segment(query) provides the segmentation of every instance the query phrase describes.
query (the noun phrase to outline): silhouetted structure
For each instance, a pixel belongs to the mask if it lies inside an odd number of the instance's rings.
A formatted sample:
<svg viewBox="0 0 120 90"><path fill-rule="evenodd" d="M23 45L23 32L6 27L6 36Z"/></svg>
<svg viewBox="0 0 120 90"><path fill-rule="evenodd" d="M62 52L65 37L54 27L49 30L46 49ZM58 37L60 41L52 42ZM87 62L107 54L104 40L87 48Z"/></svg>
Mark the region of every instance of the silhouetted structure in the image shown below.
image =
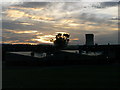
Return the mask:
<svg viewBox="0 0 120 90"><path fill-rule="evenodd" d="M31 52L31 56L34 56L34 52Z"/></svg>
<svg viewBox="0 0 120 90"><path fill-rule="evenodd" d="M94 45L94 35L92 34L88 34L84 35L86 36L86 45Z"/></svg>

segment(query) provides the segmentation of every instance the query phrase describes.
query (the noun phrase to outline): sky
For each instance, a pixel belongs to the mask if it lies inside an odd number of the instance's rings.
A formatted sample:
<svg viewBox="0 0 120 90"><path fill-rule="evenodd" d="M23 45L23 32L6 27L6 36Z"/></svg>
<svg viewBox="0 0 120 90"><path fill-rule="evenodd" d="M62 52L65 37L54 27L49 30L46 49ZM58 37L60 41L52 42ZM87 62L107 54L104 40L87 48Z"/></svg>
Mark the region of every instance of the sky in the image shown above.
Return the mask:
<svg viewBox="0 0 120 90"><path fill-rule="evenodd" d="M84 45L85 43L85 34L94 34L94 39L95 43L100 44L109 44L107 43L114 44L118 44L118 0L90 0L89 2L86 0L77 0L73 2L69 0L70 1L60 1L54 2L46 0L46 1L43 0L39 1L31 0L31 2L27 2L24 0L5 0L4 2L0 2L0 5L2 5L2 13L1 11L2 18L0 18L0 21L2 21L2 43L17 44L50 44L54 43L49 41L52 39L55 39L55 35L58 33L69 33L70 35L70 40L69 44L72 45Z"/></svg>

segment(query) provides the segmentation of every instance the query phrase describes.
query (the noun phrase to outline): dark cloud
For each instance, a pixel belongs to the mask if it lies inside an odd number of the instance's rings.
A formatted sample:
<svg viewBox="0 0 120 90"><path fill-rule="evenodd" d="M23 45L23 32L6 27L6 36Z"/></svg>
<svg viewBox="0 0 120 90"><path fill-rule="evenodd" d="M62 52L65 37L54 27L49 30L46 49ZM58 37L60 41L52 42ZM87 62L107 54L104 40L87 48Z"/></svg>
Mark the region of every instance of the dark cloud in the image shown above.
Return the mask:
<svg viewBox="0 0 120 90"><path fill-rule="evenodd" d="M92 4L90 3L92 2L83 2L85 3L77 2L66 2L63 8L65 9L63 10L72 10L70 11L77 9L81 7L83 9L88 8L92 8L90 7L95 8L102 8L100 9L105 8L111 7L118 6L118 2L114 2L110 1L112 2L95 2ZM90 4L89 3L91 4L90 6L88 5L87 7L86 3ZM79 4L79 5L78 6L78 4Z"/></svg>
<svg viewBox="0 0 120 90"><path fill-rule="evenodd" d="M19 24L21 22L15 21L2 21L2 28L5 29L18 30L33 30L35 28L31 25L32 26L23 25ZM18 23L18 24L17 24L17 23Z"/></svg>
<svg viewBox="0 0 120 90"><path fill-rule="evenodd" d="M23 22L17 21L13 21L7 20L8 21L3 20L5 21L2 21L2 28L4 32L4 29L16 30L17 32L17 30L21 31L28 30L36 30L42 32L49 32L53 30L50 24L46 23L42 23L38 22L39 23L33 23L33 25L23 25L19 23L25 23Z"/></svg>
<svg viewBox="0 0 120 90"><path fill-rule="evenodd" d="M13 41L22 42L26 42L26 40L30 40L29 41L34 38L36 38L36 35L34 34L20 34L14 33L7 31L3 31L2 35L3 34L2 42L3 41L4 42L9 41Z"/></svg>
<svg viewBox="0 0 120 90"><path fill-rule="evenodd" d="M101 2L99 7L98 5L96 8L105 8L109 7L118 6L118 2Z"/></svg>
<svg viewBox="0 0 120 90"><path fill-rule="evenodd" d="M44 7L49 3L47 2L24 2L24 3L20 5L15 5L18 6L24 7L31 8Z"/></svg>

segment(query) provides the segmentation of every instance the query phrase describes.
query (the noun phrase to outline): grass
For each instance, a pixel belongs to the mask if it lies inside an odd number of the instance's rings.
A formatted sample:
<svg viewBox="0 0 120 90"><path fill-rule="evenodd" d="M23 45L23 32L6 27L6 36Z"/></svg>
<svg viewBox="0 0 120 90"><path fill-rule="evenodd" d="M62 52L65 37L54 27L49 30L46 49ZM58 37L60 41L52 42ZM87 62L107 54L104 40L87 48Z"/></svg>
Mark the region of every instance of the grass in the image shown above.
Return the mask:
<svg viewBox="0 0 120 90"><path fill-rule="evenodd" d="M3 70L3 88L120 88L119 83L120 83L120 79L119 78L120 73L119 71L120 67L119 67L115 65L82 65L78 66L68 66L50 67L4 67Z"/></svg>

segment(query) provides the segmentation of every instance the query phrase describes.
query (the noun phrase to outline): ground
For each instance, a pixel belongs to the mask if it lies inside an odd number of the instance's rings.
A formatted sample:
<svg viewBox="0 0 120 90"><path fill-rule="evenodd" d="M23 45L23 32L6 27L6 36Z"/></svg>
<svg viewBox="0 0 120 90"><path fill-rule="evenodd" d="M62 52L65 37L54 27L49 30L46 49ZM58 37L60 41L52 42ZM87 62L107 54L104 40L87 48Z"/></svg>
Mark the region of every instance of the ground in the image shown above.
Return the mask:
<svg viewBox="0 0 120 90"><path fill-rule="evenodd" d="M4 63L3 66L3 84L2 82L3 88L120 88L119 84L120 82L120 77L119 79L120 71L119 73L120 68L119 65L116 64L112 65L80 65L72 66L74 65L66 66L48 66L50 67L42 66L44 67L34 66L30 67L28 66L24 67L26 66L4 66Z"/></svg>

